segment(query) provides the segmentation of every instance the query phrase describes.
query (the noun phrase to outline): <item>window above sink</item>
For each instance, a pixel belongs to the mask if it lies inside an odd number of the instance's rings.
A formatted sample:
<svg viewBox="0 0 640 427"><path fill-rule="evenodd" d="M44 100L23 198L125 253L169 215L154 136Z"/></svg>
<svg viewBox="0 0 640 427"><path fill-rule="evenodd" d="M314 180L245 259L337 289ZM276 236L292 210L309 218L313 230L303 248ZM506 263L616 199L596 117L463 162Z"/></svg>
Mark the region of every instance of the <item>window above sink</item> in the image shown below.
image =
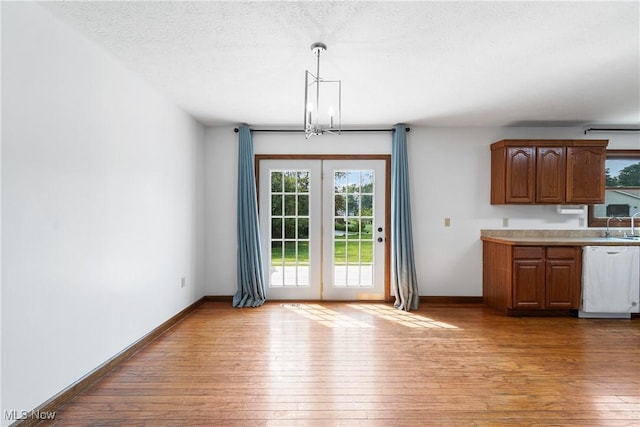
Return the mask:
<svg viewBox="0 0 640 427"><path fill-rule="evenodd" d="M607 150L607 156L605 164L606 184L604 204L590 205L588 211L588 227L606 227L608 217L619 217L623 221L610 221L610 227L631 227L630 217L640 211L640 150ZM640 226L640 215L636 219L636 226Z"/></svg>

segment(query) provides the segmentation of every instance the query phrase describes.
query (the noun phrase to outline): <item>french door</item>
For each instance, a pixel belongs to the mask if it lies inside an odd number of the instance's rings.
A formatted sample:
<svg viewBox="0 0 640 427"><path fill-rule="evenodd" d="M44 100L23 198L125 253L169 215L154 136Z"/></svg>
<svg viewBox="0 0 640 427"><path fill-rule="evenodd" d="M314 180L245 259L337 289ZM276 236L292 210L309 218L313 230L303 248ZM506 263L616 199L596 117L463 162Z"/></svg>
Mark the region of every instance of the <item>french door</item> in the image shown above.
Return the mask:
<svg viewBox="0 0 640 427"><path fill-rule="evenodd" d="M308 159L259 159L259 201L262 251L268 299L351 300L381 300L388 295L388 274L386 270L388 245L386 237L387 187L387 159Z"/></svg>

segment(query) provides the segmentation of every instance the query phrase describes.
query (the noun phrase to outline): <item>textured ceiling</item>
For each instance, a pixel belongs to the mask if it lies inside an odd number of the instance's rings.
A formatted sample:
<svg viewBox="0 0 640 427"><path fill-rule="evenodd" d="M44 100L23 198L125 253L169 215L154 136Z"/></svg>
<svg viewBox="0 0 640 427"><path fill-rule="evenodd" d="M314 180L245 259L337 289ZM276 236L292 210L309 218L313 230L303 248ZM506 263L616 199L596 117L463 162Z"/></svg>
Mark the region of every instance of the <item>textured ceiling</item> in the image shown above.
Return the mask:
<svg viewBox="0 0 640 427"><path fill-rule="evenodd" d="M399 122L430 126L512 126L609 124L640 125L640 2L539 2L374 2L352 1L253 2L236 1L218 2L118 2L74 1L41 4L133 69L182 108L206 125L245 124L268 126L303 125L304 71L315 69L315 58L310 49L312 42L323 41L329 47L321 59L321 77L343 80L343 127L391 125Z"/></svg>

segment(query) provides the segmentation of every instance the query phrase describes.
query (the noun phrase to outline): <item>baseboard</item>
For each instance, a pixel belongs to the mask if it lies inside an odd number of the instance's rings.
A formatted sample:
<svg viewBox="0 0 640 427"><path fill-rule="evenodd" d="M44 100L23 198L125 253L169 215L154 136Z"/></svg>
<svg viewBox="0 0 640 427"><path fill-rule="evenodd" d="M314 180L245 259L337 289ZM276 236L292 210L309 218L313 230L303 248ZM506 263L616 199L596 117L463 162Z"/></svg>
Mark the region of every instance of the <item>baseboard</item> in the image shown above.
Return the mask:
<svg viewBox="0 0 640 427"><path fill-rule="evenodd" d="M483 304L483 296L419 296L420 303L427 304L440 304L447 305L466 304ZM202 298L208 302L225 302L232 303L233 296L225 295L217 295L213 296L206 296ZM270 302L310 302L317 303L317 300L282 300L266 299ZM393 296L386 300L364 301L368 302L393 303L395 299ZM335 299L335 301L323 301L326 302L342 302Z"/></svg>
<svg viewBox="0 0 640 427"><path fill-rule="evenodd" d="M210 296L205 296L203 297L203 301L208 302L225 302L232 303L233 301L233 296L231 295L208 295Z"/></svg>
<svg viewBox="0 0 640 427"><path fill-rule="evenodd" d="M483 296L420 296L419 298L421 303L428 304L483 304ZM217 295L215 296L206 296L202 298L208 302L227 302L231 303L233 299L233 296ZM368 302L394 303L395 297L392 296L387 300L365 301ZM267 301L274 302L290 302L294 300L281 300L267 299ZM295 300L297 302L312 302L317 303L317 300ZM327 302L342 302L338 300L333 301L324 301Z"/></svg>
<svg viewBox="0 0 640 427"><path fill-rule="evenodd" d="M117 366L130 358L173 326L187 316L205 301L209 301L208 297L203 297L187 307L126 348L98 367L29 413L25 418L10 425L10 427L28 427L38 425L42 420L37 416L40 414L51 414L56 412L78 395L89 388Z"/></svg>
<svg viewBox="0 0 640 427"><path fill-rule="evenodd" d="M483 304L483 296L420 296L420 303L427 304L441 304L445 305L468 304Z"/></svg>

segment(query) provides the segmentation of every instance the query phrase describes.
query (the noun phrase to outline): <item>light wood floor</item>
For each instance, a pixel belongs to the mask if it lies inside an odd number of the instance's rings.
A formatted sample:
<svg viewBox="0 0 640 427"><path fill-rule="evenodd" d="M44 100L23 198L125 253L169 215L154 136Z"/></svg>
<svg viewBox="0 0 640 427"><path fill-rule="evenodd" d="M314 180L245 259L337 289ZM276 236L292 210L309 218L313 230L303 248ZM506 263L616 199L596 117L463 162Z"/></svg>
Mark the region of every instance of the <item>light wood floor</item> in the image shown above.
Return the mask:
<svg viewBox="0 0 640 427"><path fill-rule="evenodd" d="M287 304L271 302L260 308L234 309L227 303L206 302L192 314L58 412L54 425L281 426L633 426L640 426L640 320L614 320L563 318L507 318L480 305L424 306L418 311L406 314L384 304L314 303Z"/></svg>

